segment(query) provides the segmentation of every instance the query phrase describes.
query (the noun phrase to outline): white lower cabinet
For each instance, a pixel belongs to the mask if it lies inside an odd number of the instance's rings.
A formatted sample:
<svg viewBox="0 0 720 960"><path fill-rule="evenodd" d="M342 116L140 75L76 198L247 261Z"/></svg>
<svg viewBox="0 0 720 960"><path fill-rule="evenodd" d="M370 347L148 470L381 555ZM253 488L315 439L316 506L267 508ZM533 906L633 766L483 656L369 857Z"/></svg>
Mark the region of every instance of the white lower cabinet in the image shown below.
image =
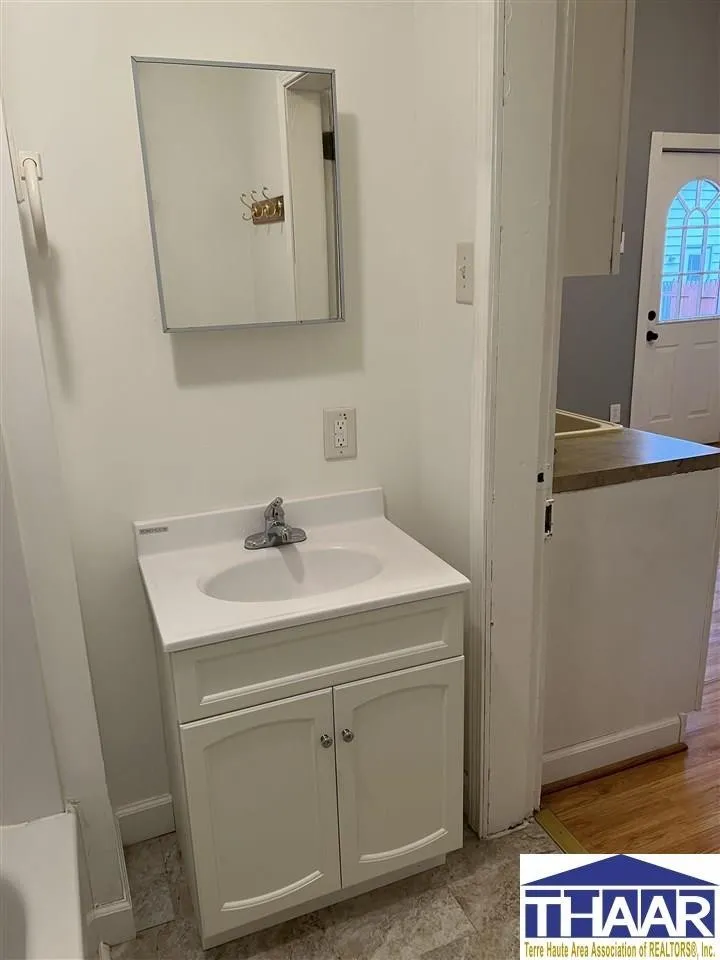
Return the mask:
<svg viewBox="0 0 720 960"><path fill-rule="evenodd" d="M343 887L348 887L451 851L462 845L463 662L460 658L334 687L338 800Z"/></svg>
<svg viewBox="0 0 720 960"><path fill-rule="evenodd" d="M680 715L699 709L701 705L718 558L716 518L720 512L720 471L715 468L556 494L550 572L544 701L543 784L562 780L677 744L683 737Z"/></svg>
<svg viewBox="0 0 720 960"><path fill-rule="evenodd" d="M219 941L225 932L257 928L262 920L331 894L438 857L462 845L462 813L463 657L457 657L181 725L180 741L196 894L204 943Z"/></svg>

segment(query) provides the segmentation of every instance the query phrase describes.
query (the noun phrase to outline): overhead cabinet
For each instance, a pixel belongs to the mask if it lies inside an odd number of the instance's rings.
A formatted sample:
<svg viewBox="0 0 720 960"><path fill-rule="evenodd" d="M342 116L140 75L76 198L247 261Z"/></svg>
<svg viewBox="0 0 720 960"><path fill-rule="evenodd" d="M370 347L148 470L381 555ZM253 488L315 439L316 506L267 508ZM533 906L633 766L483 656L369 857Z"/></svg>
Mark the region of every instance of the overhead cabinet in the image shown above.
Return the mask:
<svg viewBox="0 0 720 960"><path fill-rule="evenodd" d="M634 0L568 0L570 16L566 127L566 147L563 183L565 194L565 223L563 271L564 276L608 275L619 272L622 237L623 205L628 137L635 9Z"/></svg>

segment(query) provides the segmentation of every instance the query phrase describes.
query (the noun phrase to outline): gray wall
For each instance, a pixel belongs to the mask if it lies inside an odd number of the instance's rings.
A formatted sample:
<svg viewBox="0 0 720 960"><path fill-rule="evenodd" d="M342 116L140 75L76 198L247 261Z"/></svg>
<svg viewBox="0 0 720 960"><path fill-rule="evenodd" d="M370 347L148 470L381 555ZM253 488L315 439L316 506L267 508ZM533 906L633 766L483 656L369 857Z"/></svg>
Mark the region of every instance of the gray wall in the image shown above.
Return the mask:
<svg viewBox="0 0 720 960"><path fill-rule="evenodd" d="M558 407L607 419L611 402L621 402L624 424L629 422L650 136L652 131L695 132L717 132L720 128L720 0L637 0L627 173L624 211L625 247L619 276L568 278L564 284L558 382Z"/></svg>

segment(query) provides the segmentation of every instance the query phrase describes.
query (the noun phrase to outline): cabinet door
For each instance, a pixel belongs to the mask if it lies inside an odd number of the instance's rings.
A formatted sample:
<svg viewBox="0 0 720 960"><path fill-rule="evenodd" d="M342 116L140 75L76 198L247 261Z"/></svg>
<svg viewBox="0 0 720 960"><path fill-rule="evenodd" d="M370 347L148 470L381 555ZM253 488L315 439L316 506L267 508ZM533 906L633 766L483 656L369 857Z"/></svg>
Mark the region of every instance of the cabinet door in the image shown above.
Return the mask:
<svg viewBox="0 0 720 960"><path fill-rule="evenodd" d="M339 889L340 885L332 699L329 689L181 726L181 739L202 934L206 938ZM322 737L329 737L329 746L323 746Z"/></svg>
<svg viewBox="0 0 720 960"><path fill-rule="evenodd" d="M343 888L445 853L462 845L463 747L463 657L334 687L338 798Z"/></svg>

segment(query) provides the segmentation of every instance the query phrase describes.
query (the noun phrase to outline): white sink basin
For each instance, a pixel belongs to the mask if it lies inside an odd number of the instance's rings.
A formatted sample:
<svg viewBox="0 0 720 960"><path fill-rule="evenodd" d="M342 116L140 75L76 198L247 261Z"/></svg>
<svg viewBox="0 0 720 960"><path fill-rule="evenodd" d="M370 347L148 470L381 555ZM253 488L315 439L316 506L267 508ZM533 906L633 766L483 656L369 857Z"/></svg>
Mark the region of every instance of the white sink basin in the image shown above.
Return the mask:
<svg viewBox="0 0 720 960"><path fill-rule="evenodd" d="M572 438L576 437L597 435L618 432L623 429L622 425L558 409L555 418L555 435L556 439Z"/></svg>
<svg viewBox="0 0 720 960"><path fill-rule="evenodd" d="M268 548L262 558L252 557L198 583L203 593L220 600L246 603L276 601L281 601L333 592L365 582L380 573L382 565L378 557L372 554L342 547L312 549L287 546L279 548Z"/></svg>
<svg viewBox="0 0 720 960"><path fill-rule="evenodd" d="M264 503L209 513L135 523L138 559L162 649L170 652L370 610L465 591L469 581L386 519L382 491L378 488L284 502L288 522L307 530L306 542L257 550L244 549L244 537L263 528Z"/></svg>

